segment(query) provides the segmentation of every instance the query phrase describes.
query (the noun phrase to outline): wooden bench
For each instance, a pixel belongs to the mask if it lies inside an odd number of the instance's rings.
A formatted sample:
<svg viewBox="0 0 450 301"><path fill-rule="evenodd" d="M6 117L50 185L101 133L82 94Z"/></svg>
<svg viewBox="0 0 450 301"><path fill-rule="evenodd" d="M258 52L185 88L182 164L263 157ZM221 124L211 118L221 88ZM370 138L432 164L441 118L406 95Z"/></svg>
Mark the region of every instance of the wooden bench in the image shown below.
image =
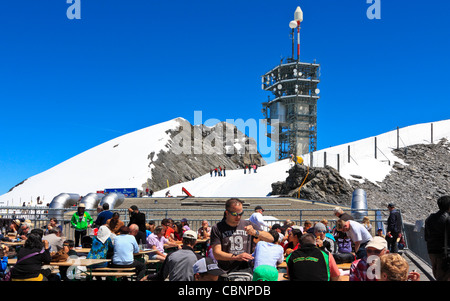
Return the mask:
<svg viewBox="0 0 450 301"><path fill-rule="evenodd" d="M158 272L161 267L163 262L159 260L155 259L156 260L146 260L146 264L147 270L154 272Z"/></svg>
<svg viewBox="0 0 450 301"><path fill-rule="evenodd" d="M136 276L135 269L134 267L104 267L100 268L96 268L89 271L87 273L89 277L112 277L116 279L118 278L127 277L131 277L131 278Z"/></svg>

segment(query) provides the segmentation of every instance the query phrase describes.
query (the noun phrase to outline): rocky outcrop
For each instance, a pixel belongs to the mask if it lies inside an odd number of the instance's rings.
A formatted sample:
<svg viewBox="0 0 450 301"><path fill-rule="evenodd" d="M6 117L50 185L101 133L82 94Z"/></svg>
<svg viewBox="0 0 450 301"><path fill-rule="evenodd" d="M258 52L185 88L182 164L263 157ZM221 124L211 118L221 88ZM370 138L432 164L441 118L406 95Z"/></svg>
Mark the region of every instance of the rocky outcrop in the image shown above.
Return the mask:
<svg viewBox="0 0 450 301"><path fill-rule="evenodd" d="M147 180L151 190L156 191L167 187L167 180L170 185L177 183L191 180L210 172L211 169L222 167L228 170L241 168L248 164L255 164L258 166L262 166L266 164L264 160L257 151L255 141L242 133L233 125L225 122L219 123L212 127L201 125L192 126L187 120L179 119L180 127L173 131L169 131L171 137L171 141L167 152L162 151L158 154L153 153L149 154L150 161L149 166L152 172L152 178ZM142 187L145 190L147 183L143 183Z"/></svg>
<svg viewBox="0 0 450 301"><path fill-rule="evenodd" d="M352 188L346 180L339 174L337 170L330 166L327 166L323 168L317 167L308 168L308 166L296 164L289 170L289 174L285 181L281 182L272 183L272 195L279 195L297 197L300 186L300 198L303 199L321 201L333 204L338 204L347 206L351 204Z"/></svg>
<svg viewBox="0 0 450 301"><path fill-rule="evenodd" d="M406 221L413 223L417 220L423 220L438 209L436 201L439 197L445 195L450 195L450 143L444 139L435 144L419 145L414 145L392 151L398 158L402 159L405 164L394 162L392 172L381 182L373 183L366 181L362 184L355 181L349 181L353 189L360 188L364 189L367 194L368 204L370 208L386 208L388 203L394 203L401 211Z"/></svg>
<svg viewBox="0 0 450 301"><path fill-rule="evenodd" d="M450 195L450 144L447 140L443 139L436 144L414 145L392 151L404 164L393 161L392 170L382 182L378 182L347 180L340 176L336 169L328 166L324 168L310 168L307 176L307 166L296 165L289 170L289 174L285 181L272 184L272 195L283 195L297 197L298 189L303 181L305 181L300 191L300 198L327 202L333 204L351 205L352 192L358 188L366 190L368 207L374 209L385 209L389 203L394 203L402 212L404 221L413 223L417 220L424 220L429 214L438 210L436 202L439 197L445 195Z"/></svg>

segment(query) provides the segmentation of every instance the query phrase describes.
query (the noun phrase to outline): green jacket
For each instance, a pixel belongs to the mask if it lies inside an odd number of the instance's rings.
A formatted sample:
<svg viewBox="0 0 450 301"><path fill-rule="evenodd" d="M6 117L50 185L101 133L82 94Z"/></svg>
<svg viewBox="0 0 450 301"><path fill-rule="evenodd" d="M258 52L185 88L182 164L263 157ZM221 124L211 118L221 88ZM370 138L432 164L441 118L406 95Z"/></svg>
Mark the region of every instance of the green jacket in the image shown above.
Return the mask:
<svg viewBox="0 0 450 301"><path fill-rule="evenodd" d="M75 229L76 230L80 231L88 229L87 228L88 224L91 225L93 224L93 220L89 213L85 211L81 220L80 222L80 217L78 213L79 212L75 212L72 217L71 220L71 224Z"/></svg>

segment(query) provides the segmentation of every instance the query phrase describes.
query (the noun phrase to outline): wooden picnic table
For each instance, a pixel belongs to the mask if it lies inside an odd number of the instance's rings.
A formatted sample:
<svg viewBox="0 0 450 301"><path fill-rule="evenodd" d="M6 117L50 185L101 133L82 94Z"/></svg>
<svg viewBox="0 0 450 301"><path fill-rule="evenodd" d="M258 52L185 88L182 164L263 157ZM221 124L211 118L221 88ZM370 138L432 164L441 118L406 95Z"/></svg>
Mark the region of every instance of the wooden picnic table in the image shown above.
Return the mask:
<svg viewBox="0 0 450 301"><path fill-rule="evenodd" d="M54 262L49 262L51 263L48 265L54 266L64 266L69 267L74 265L79 266L84 266L88 267L97 264L108 262L111 260L109 259L72 259L70 258L66 261ZM13 265L17 262L17 258L13 258L15 259L8 259L8 265Z"/></svg>
<svg viewBox="0 0 450 301"><path fill-rule="evenodd" d="M20 241L16 242L18 241L13 242L1 241L1 244L3 244L9 247L13 247L22 246L25 244L25 240L21 240L23 241Z"/></svg>

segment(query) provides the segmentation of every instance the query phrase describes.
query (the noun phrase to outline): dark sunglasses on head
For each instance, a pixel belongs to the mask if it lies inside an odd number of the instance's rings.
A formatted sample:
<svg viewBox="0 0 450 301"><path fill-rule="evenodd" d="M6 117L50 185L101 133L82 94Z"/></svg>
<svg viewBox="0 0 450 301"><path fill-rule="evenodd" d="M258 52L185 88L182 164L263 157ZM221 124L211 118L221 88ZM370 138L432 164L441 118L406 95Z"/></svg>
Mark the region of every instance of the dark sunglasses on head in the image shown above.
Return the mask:
<svg viewBox="0 0 450 301"><path fill-rule="evenodd" d="M235 217L238 216L242 216L244 213L244 211L240 212L242 213L232 212L227 210L230 214L231 215Z"/></svg>

